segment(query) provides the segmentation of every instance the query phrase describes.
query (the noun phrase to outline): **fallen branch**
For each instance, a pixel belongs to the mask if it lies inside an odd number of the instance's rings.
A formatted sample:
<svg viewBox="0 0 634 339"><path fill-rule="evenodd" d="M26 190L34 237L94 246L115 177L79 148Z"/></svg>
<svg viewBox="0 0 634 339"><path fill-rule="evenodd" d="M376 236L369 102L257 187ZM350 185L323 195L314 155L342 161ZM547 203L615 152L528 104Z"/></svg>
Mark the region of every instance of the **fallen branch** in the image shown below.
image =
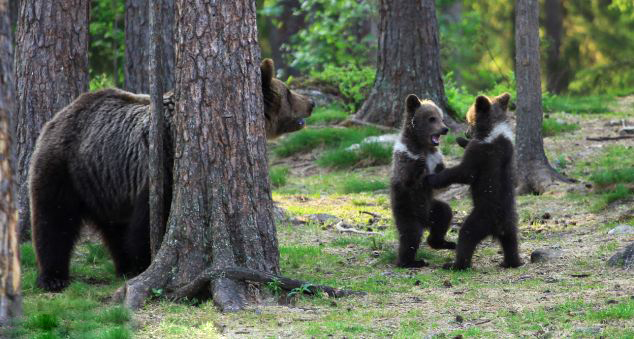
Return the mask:
<svg viewBox="0 0 634 339"><path fill-rule="evenodd" d="M368 122L362 121L355 118L350 118L346 120L345 120L338 125L346 127L357 126L366 126L373 127L382 131L393 133L400 131L399 130L399 129Z"/></svg>
<svg viewBox="0 0 634 339"><path fill-rule="evenodd" d="M363 235L383 235L382 233L369 231L363 231L353 228L347 228L342 226L344 225L343 221L341 221L336 224L335 225L335 229L341 232L351 233Z"/></svg>
<svg viewBox="0 0 634 339"><path fill-rule="evenodd" d="M224 278L231 279L237 281L247 281L263 283L276 282L283 289L289 291L302 287L306 287L306 292L313 295L322 292L327 293L328 296L337 298L354 295L365 295L366 292L339 289L323 285L313 285L305 281L292 279L261 271L245 268L233 267L222 269L207 269L191 282L173 292L167 294L169 298L174 299L193 298L206 288L213 281L217 279Z"/></svg>
<svg viewBox="0 0 634 339"><path fill-rule="evenodd" d="M378 219L383 219L383 218L380 214L372 212L366 211L359 211L359 213L363 214L367 214L374 217Z"/></svg>
<svg viewBox="0 0 634 339"><path fill-rule="evenodd" d="M630 139L634 139L634 135L621 135L623 136L607 137L586 137L586 140L591 141L608 141L615 140Z"/></svg>

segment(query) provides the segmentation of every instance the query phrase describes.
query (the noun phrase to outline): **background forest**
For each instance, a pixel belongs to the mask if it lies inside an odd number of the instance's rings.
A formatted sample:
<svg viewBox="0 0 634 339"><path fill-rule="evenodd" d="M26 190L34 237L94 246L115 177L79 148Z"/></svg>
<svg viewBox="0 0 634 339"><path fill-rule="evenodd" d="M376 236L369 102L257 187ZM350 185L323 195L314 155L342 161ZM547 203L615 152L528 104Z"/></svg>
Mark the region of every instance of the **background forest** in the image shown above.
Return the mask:
<svg viewBox="0 0 634 339"><path fill-rule="evenodd" d="M412 4L401 0L256 0L258 39L262 58L273 58L277 76L296 92L310 97L317 105L302 129L268 141L260 157L268 161L269 183L263 166L261 179L272 191L275 243L281 275L311 282L286 291L279 280L247 284L254 301L238 312L222 313L213 301L196 297L172 298L167 288L150 288L144 306L134 312L113 299L116 290L134 280L118 277L109 253L98 233L85 228L72 256L70 285L61 293L49 293L36 286L38 271L35 249L29 241L19 245L24 315L14 328L0 329L0 338L132 338L391 337L402 338L595 337L634 338L634 126L634 2L630 0L538 0L542 110L532 110L540 119L545 164L556 176L575 180L555 180L544 189L517 196L520 254L525 265L514 270L500 268L500 246L490 239L479 244L472 269L457 273L440 268L455 257L453 251L432 249L422 244L417 256L431 265L418 269L396 268L398 237L391 210L389 184L392 151L399 125L353 121L371 97L380 64L381 4ZM477 95L511 94L511 122L522 127L516 73L516 4L536 2L496 0L438 0L415 2L434 5L438 25L442 82L447 103L442 107L461 123ZM138 13L148 0L91 0L90 4L88 62L90 91L111 87L144 93L149 91L146 67L147 20ZM438 196L453 209L453 219L447 238L454 241L473 204L467 186L456 184ZM464 151L455 144L462 131L452 130L439 144L448 167L459 163ZM337 299L324 293L312 293L317 285L326 285L364 293ZM173 74L163 74L166 92L176 86ZM202 223L182 213L180 222ZM125 23L132 22L137 31L127 34ZM431 27L433 20L420 20L421 13L410 14ZM175 68L173 55L167 56L170 70ZM171 34L171 23L162 30ZM174 53L168 41L167 53ZM215 67L224 67L223 59Z"/></svg>

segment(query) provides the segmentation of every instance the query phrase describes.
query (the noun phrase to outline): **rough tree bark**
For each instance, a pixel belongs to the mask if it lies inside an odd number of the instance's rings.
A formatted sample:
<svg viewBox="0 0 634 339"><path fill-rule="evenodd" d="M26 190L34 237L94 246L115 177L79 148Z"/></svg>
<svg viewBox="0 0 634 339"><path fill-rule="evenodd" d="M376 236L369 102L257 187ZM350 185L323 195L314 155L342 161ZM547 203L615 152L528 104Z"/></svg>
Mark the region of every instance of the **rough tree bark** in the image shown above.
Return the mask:
<svg viewBox="0 0 634 339"><path fill-rule="evenodd" d="M457 127L455 120L451 117L454 113L448 105L442 78L440 62L440 50L438 30L434 0L381 0L379 6L380 14L379 39L376 80L369 96L355 116L357 120L394 127L400 127L401 119L403 112L403 104L407 95L413 93L423 98L432 100L450 114L446 116L448 126Z"/></svg>
<svg viewBox="0 0 634 339"><path fill-rule="evenodd" d="M151 103L150 108L151 112L149 138L149 183L150 239L152 259L156 256L161 244L165 230L163 216L164 199L163 144L163 96L162 57L162 50L161 21L162 9L160 3L152 0L149 4L149 28L150 32L149 65L149 76Z"/></svg>
<svg viewBox="0 0 634 339"><path fill-rule="evenodd" d="M271 192L269 187L263 114L256 21L255 1L249 0L199 2L194 0L177 0L176 5L177 31L176 92L177 104L175 117L176 141L172 206L164 241L152 264L145 272L128 282L124 290L126 306L134 308L141 305L150 288L176 289L192 281L208 268L243 267L271 273L279 272L279 258L275 228L273 220ZM215 302L225 311L240 309L247 301L245 284L224 277L212 280L209 290Z"/></svg>
<svg viewBox="0 0 634 339"><path fill-rule="evenodd" d="M13 44L9 5L8 0L0 0L0 298L0 327L8 324L21 314L20 271L15 211L12 190L12 172L10 164L10 150L9 117L14 111L14 102L15 98L14 91L13 68Z"/></svg>
<svg viewBox="0 0 634 339"><path fill-rule="evenodd" d="M560 53L562 41L564 34L563 20L564 14L564 10L562 0L544 0L545 15L544 26L546 35L548 39L548 43L546 53L546 70L547 88L549 92L558 94L566 90L570 81L569 72L564 62L560 57Z"/></svg>
<svg viewBox="0 0 634 339"><path fill-rule="evenodd" d="M150 37L148 9L148 0L126 0L125 27L125 65L124 69L125 85L126 90L137 93L149 93L150 89L149 82L149 45ZM162 79L164 86L168 90L174 88L174 62L175 58L174 43L174 0L152 0L162 6L161 10L163 14L162 19L162 27L163 49L162 58L163 62Z"/></svg>
<svg viewBox="0 0 634 339"><path fill-rule="evenodd" d="M20 2L20 6L17 32L15 60L18 102L15 137L13 145L17 164L16 172L18 185L17 202L19 217L19 227L22 239L28 236L28 231L30 227L27 185L27 177L30 158L41 127L59 110L68 104L80 94L88 90L88 40L89 0L33 0Z"/></svg>
<svg viewBox="0 0 634 339"><path fill-rule="evenodd" d="M539 38L539 30L538 21L539 9L537 0L516 0L516 71L517 93L517 106L516 151L517 177L519 185L518 193L522 194L531 193L540 194L544 192L548 186L558 181L572 182L571 180L557 173L550 165L544 151L542 132L542 124L543 120L540 69Z"/></svg>

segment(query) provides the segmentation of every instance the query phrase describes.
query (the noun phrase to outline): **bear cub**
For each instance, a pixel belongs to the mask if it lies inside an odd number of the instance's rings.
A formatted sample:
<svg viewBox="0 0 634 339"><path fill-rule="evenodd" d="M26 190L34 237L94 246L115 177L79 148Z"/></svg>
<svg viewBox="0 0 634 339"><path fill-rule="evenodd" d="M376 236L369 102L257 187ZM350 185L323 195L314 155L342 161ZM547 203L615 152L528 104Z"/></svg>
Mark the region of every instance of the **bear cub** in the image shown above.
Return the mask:
<svg viewBox="0 0 634 339"><path fill-rule="evenodd" d="M523 265L518 252L517 217L515 202L513 155L514 151L512 130L508 121L507 112L510 96L507 92L492 99L482 96L477 97L475 103L470 109L467 115L469 127L467 134L474 139L469 140L459 139L458 144L466 149L461 163L454 167L445 169L426 178L427 183L436 189L446 187L453 183L469 184L474 208L460 229L455 262L446 264L444 268L459 270L465 269L471 266L472 257L477 246L486 236L494 236L501 244L504 255L503 267L517 267Z"/></svg>
<svg viewBox="0 0 634 339"><path fill-rule="evenodd" d="M84 224L93 225L100 233L113 259L117 273L131 277L145 270L150 263L148 194L148 170L149 96L135 94L117 89L107 89L83 94L59 112L43 127L31 159L28 182L31 213L32 236L39 270L37 286L49 291L60 291L69 284L69 264L74 245ZM307 117L311 114L314 104L310 99L291 90L281 81L276 79L273 62L267 58L261 65L261 75L266 136L270 139L303 128ZM164 96L165 131L164 136L165 181L164 186L166 215L171 204L172 174L175 147L174 108L175 98L171 92Z"/></svg>
<svg viewBox="0 0 634 339"><path fill-rule="evenodd" d="M415 94L410 94L406 99L402 130L398 141L394 144L393 155L393 163L391 177L391 204L394 218L399 235L399 245L397 265L401 267L420 267L428 265L424 260L416 260L415 256L421 241L424 229L429 229L429 235L427 239L429 246L435 249L454 249L456 245L452 242L446 241L445 236L450 224L452 216L451 208L444 202L434 199L434 193L431 187L423 182L425 175L438 172L444 168L442 153L438 148L440 141L440 136L447 134L448 129L443 122L443 114L440 108L431 101L427 100L421 101Z"/></svg>

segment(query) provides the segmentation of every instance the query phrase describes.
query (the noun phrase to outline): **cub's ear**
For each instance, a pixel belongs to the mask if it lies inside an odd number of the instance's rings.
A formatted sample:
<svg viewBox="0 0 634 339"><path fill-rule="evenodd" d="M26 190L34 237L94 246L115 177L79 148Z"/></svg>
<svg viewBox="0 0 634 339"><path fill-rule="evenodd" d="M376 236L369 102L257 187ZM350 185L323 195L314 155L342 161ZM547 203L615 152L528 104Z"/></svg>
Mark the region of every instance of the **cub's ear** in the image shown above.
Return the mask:
<svg viewBox="0 0 634 339"><path fill-rule="evenodd" d="M485 96L478 96L476 99L475 104L476 118L477 120L478 115L484 114L488 114L489 112L491 107L491 103L489 99Z"/></svg>
<svg viewBox="0 0 634 339"><path fill-rule="evenodd" d="M274 64L273 60L267 58L262 61L260 66L261 70L261 74L262 82L263 86L267 86L270 85L275 73Z"/></svg>
<svg viewBox="0 0 634 339"><path fill-rule="evenodd" d="M510 94L505 92L497 97L496 100L500 105L502 108L502 109L506 111L508 108L511 96Z"/></svg>
<svg viewBox="0 0 634 339"><path fill-rule="evenodd" d="M414 94L409 94L411 95L408 95L405 102L406 106L406 110L408 114L410 114L414 112L417 108L421 106L421 103L419 98Z"/></svg>

